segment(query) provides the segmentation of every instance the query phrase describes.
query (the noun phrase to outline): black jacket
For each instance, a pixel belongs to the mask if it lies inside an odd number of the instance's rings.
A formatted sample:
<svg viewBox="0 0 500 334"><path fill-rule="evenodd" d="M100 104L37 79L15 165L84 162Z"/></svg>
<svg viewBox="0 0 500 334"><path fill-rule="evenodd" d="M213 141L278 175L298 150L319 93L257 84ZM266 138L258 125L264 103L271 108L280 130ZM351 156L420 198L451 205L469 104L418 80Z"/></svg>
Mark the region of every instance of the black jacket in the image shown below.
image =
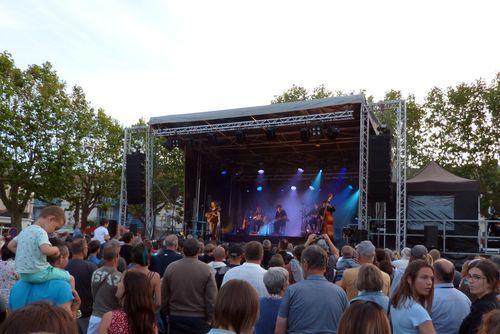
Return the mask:
<svg viewBox="0 0 500 334"><path fill-rule="evenodd" d="M165 271L169 264L183 258L182 255L172 250L164 250L162 249L154 255L151 258L149 269L152 271L157 272L162 278Z"/></svg>
<svg viewBox="0 0 500 334"><path fill-rule="evenodd" d="M483 315L490 311L500 307L500 306L496 299L496 293L493 292L477 300L471 305L471 311L469 315L464 319L461 325L459 330L459 334L476 334L480 325Z"/></svg>

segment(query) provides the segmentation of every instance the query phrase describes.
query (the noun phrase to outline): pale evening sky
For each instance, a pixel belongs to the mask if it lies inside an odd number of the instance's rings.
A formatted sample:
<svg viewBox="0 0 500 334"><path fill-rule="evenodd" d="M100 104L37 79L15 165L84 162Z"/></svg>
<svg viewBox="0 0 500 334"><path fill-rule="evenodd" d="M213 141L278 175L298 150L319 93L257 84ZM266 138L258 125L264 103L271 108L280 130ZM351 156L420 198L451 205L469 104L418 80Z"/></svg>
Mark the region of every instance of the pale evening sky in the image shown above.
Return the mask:
<svg viewBox="0 0 500 334"><path fill-rule="evenodd" d="M0 50L11 53L18 66L24 69L29 64L50 61L59 74L68 84L82 86L93 106L101 107L124 125L131 125L141 117L212 110L268 104L278 94L295 84L311 89L323 83L330 90L357 91L364 89L379 100L390 89L401 89L404 94L413 93L420 101L432 86L444 87L481 78L490 81L500 69L500 48L499 1L276 1L199 1L65 0L0 0Z"/></svg>

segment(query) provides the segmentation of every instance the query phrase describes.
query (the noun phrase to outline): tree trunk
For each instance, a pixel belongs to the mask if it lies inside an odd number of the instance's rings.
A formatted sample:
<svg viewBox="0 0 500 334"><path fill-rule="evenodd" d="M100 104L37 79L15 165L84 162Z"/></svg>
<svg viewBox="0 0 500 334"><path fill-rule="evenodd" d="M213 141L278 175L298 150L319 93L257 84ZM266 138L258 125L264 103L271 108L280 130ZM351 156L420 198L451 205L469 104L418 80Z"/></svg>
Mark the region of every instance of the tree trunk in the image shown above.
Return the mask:
<svg viewBox="0 0 500 334"><path fill-rule="evenodd" d="M19 208L19 207L18 203L13 203L13 205L11 205L11 209L9 209L9 211L11 215L11 226L16 228L19 234L21 232L22 228L22 221L24 210L24 208Z"/></svg>
<svg viewBox="0 0 500 334"><path fill-rule="evenodd" d="M75 226L79 226L78 225L80 222L80 204L78 203L76 203L74 209L73 215ZM80 224L80 228L82 229L83 228Z"/></svg>

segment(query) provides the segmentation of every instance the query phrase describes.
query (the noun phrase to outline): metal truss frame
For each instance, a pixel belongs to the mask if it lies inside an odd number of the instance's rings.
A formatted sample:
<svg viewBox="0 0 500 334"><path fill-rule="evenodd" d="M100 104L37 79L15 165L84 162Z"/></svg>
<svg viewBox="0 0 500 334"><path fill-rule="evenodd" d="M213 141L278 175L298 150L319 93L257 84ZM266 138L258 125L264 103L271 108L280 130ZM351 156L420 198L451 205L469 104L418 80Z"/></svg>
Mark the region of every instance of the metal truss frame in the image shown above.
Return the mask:
<svg viewBox="0 0 500 334"><path fill-rule="evenodd" d="M376 103L370 103L366 104L367 110L374 111L395 111L397 119L395 133L397 143L395 155L396 155L396 210L396 247L400 252L406 245L406 239L407 235L406 224L406 203L407 195L406 188L407 166L407 140L406 136L407 128L407 108L405 100L389 100ZM360 208L361 206L361 194L360 195ZM361 179L361 170L360 172L360 181ZM360 154L360 161L361 159L361 152Z"/></svg>
<svg viewBox="0 0 500 334"><path fill-rule="evenodd" d="M251 129L275 127L304 124L315 122L342 121L354 119L354 111L350 110L336 112L298 116L276 118L257 120L204 125L180 127L176 128L172 128L156 129L152 131L155 136L171 136L195 134L230 131L245 129Z"/></svg>
<svg viewBox="0 0 500 334"><path fill-rule="evenodd" d="M361 105L360 112L360 142L359 165L359 189L358 220L358 229L368 229L368 175L369 141L369 123L368 106L366 102Z"/></svg>

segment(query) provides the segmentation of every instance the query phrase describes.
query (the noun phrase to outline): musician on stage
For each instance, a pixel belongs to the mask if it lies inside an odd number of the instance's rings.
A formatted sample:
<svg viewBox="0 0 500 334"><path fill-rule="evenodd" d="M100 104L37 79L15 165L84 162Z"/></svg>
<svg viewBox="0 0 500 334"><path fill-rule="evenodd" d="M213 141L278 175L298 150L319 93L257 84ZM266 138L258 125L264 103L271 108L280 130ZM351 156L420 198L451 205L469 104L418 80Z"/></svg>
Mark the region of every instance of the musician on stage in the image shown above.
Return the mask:
<svg viewBox="0 0 500 334"><path fill-rule="evenodd" d="M210 236L212 240L216 240L217 238L217 230L218 226L220 229L219 223L220 225L220 214L221 210L220 208L215 201L211 201L209 211L205 213L205 217L207 221L209 230Z"/></svg>
<svg viewBox="0 0 500 334"><path fill-rule="evenodd" d="M265 215L264 215L260 206L257 206L255 211L252 216L253 225L254 231L254 233L258 233L261 227L263 226L265 218Z"/></svg>
<svg viewBox="0 0 500 334"><path fill-rule="evenodd" d="M277 205L277 208L275 216L275 234L282 235L284 234L286 222L288 219L287 214L285 210L283 210L281 205Z"/></svg>
<svg viewBox="0 0 500 334"><path fill-rule="evenodd" d="M327 200L323 201L322 207L319 211L318 217L320 222L321 227L321 231L318 231L322 234L327 234L333 241L333 225L334 221L333 212L335 212L335 208L330 203L333 197L333 194L330 194Z"/></svg>
<svg viewBox="0 0 500 334"><path fill-rule="evenodd" d="M320 231L320 225L321 221L319 217L320 213L319 215L320 208L319 204L315 203L313 209L307 213L307 216L308 230L313 233L319 233Z"/></svg>

